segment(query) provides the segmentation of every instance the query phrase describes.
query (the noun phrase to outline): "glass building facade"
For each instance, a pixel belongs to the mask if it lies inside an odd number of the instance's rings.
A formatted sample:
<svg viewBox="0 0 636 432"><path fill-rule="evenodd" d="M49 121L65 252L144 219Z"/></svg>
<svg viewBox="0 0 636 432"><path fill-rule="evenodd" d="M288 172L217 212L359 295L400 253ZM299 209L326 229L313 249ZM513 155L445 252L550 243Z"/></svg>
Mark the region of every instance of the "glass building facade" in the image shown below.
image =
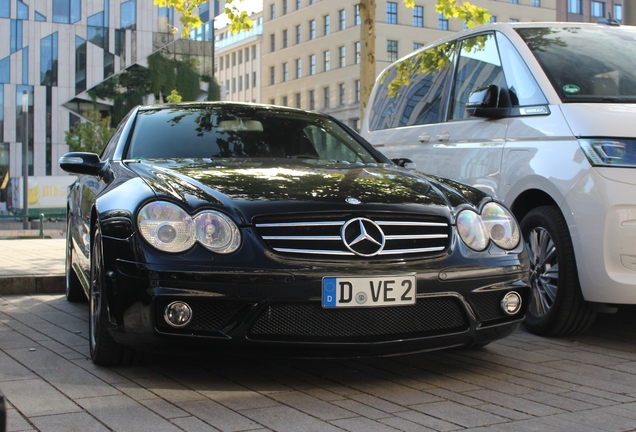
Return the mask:
<svg viewBox="0 0 636 432"><path fill-rule="evenodd" d="M120 80L108 81L114 76L121 76L148 68L148 57L156 51L174 61L189 61L200 75L213 76L213 32L210 20L218 9L218 3L206 4L199 10L205 25L193 32L191 40L180 38L180 29L173 35L173 26L179 26L178 15L172 8L160 8L152 3L135 0L52 0L37 2L21 0L0 0L0 28L5 28L8 38L0 49L0 214L7 212L7 189L9 179L22 177L22 143L27 140L29 176L61 176L67 174L59 169L57 161L69 149L65 142L65 135L76 122L84 120L90 107L94 106L103 117L121 118L125 114L117 111L117 93L104 94L103 89ZM135 103L155 103L155 95L137 92ZM208 98L202 83L198 99ZM126 111L133 106L123 104ZM23 110L23 101L27 104Z"/></svg>

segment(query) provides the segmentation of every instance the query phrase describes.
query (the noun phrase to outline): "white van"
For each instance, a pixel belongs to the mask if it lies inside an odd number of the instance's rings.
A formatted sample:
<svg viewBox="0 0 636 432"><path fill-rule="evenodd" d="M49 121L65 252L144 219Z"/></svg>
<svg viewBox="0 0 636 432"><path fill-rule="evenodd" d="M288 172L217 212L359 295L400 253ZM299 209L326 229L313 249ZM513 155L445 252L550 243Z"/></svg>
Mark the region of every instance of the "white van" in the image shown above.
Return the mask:
<svg viewBox="0 0 636 432"><path fill-rule="evenodd" d="M362 125L362 135L390 158L411 158L417 170L458 180L493 194L509 206L521 224L531 260L531 279L534 291L526 322L527 329L541 335L568 335L586 330L599 312L614 312L618 304L636 304L636 27L574 23L500 23L464 31L415 52L388 67L376 81Z"/></svg>

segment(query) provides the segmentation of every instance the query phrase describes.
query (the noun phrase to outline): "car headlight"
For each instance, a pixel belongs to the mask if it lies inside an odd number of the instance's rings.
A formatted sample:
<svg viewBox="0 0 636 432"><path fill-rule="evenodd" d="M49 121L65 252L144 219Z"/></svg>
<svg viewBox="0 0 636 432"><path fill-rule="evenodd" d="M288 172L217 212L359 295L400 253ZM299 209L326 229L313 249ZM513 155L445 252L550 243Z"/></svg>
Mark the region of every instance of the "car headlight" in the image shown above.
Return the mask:
<svg viewBox="0 0 636 432"><path fill-rule="evenodd" d="M504 207L494 202L490 202L484 206L480 215L472 210L464 210L460 212L457 218L457 226L460 236L466 245L472 249L477 251L481 251L485 250L491 240L498 246L506 250L514 249L519 243L520 239L520 230L512 214Z"/></svg>
<svg viewBox="0 0 636 432"><path fill-rule="evenodd" d="M238 228L230 218L221 213L214 211L203 211L195 216L194 221L196 229L196 239L207 248L214 252L224 254L236 251L240 245L240 234Z"/></svg>
<svg viewBox="0 0 636 432"><path fill-rule="evenodd" d="M162 201L157 201L145 205L139 212L137 221L140 232L144 239L157 249L167 252L177 253L182 252L192 247L197 241L207 248L214 252L224 254L231 253L237 250L240 245L240 233L238 228L230 218L219 212L206 210L199 213L193 218L177 205Z"/></svg>
<svg viewBox="0 0 636 432"><path fill-rule="evenodd" d="M579 139L579 144L592 166L613 167L636 167L636 140L597 139Z"/></svg>

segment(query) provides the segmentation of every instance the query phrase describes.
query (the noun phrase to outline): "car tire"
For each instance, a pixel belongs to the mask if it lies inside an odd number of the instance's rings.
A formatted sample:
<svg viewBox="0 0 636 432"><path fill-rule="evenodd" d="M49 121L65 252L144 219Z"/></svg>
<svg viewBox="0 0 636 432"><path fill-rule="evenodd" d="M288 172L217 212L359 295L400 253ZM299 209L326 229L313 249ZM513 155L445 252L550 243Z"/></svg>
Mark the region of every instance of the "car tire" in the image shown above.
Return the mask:
<svg viewBox="0 0 636 432"><path fill-rule="evenodd" d="M86 295L79 279L72 266L73 258L73 248L72 237L70 231L70 218L67 223L66 242L65 273L65 289L66 297L69 302L82 302L87 300Z"/></svg>
<svg viewBox="0 0 636 432"><path fill-rule="evenodd" d="M127 364L139 364L142 359L142 353L138 351L123 346L115 341L109 331L110 324L108 314L106 290L106 280L101 229L97 226L91 242L90 273L89 312L89 333L90 355L93 362L98 365L107 366Z"/></svg>
<svg viewBox="0 0 636 432"><path fill-rule="evenodd" d="M532 290L531 301L524 324L527 329L534 334L546 336L561 336L577 334L587 330L594 321L596 313L582 295L579 283L573 246L566 222L557 206L541 206L530 211L523 219L520 225L530 261L530 282Z"/></svg>

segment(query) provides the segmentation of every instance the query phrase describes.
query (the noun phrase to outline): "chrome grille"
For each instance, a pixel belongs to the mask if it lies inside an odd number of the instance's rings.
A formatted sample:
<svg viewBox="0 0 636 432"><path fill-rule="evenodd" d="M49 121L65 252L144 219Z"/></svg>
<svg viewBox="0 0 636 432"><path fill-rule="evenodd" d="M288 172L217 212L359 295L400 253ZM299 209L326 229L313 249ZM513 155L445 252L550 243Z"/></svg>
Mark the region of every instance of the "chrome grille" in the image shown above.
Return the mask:
<svg viewBox="0 0 636 432"><path fill-rule="evenodd" d="M307 254L348 257L357 256L344 243L342 235L343 228L348 221L354 218L363 217L372 221L380 227L384 234L385 244L378 256L386 256L406 254L413 255L424 255L437 254L446 250L450 241L451 228L446 218L433 216L382 214L348 214L329 218L307 217L286 218L282 220L260 219L254 223L257 231L265 243L277 252L293 254Z"/></svg>

